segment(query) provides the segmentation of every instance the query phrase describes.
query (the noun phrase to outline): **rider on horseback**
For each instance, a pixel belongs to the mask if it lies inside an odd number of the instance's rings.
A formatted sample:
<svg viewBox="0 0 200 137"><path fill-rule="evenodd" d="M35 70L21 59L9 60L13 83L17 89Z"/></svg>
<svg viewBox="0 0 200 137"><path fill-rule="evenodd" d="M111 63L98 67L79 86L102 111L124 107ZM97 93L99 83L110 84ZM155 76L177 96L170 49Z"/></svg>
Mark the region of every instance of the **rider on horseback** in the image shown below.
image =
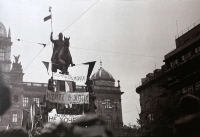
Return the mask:
<svg viewBox="0 0 200 137"><path fill-rule="evenodd" d="M61 70L63 72L64 67L59 67L60 65L64 65L63 63L61 64L59 60L60 60L59 58L59 54L61 51L65 43L63 40L63 34L61 33L59 33L59 39L55 40L53 40L53 32L51 32L51 34L50 39L53 44L54 42L53 52L51 60L52 64L52 72L57 72L57 68ZM74 65L72 61L72 58L70 52L66 53L70 55L67 55L71 57L71 58L70 62L71 66L75 66Z"/></svg>

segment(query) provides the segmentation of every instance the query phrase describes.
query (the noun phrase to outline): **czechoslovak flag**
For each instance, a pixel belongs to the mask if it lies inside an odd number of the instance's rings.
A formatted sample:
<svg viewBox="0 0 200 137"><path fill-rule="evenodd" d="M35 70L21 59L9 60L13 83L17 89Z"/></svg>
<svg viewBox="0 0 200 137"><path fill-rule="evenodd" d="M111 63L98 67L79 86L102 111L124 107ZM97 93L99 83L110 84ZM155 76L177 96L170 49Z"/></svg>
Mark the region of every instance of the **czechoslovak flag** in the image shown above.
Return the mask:
<svg viewBox="0 0 200 137"><path fill-rule="evenodd" d="M50 19L51 19L51 15L48 16L44 18L44 22Z"/></svg>
<svg viewBox="0 0 200 137"><path fill-rule="evenodd" d="M44 22L52 18L50 14L48 17L47 15L44 19ZM49 6L49 12L51 12L52 7Z"/></svg>

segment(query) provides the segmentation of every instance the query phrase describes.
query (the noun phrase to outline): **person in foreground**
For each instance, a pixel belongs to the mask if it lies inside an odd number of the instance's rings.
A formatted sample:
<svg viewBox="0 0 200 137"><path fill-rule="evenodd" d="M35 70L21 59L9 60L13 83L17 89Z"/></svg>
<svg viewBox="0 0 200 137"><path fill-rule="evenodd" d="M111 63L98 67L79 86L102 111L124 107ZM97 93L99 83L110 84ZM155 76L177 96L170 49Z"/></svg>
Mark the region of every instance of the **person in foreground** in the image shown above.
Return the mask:
<svg viewBox="0 0 200 137"><path fill-rule="evenodd" d="M200 107L199 98L193 95L189 94L181 98L180 103L180 108L181 108L184 115L184 116L176 121L174 125L174 131L175 137L200 137Z"/></svg>
<svg viewBox="0 0 200 137"><path fill-rule="evenodd" d="M94 115L90 115L84 116L74 122L70 124L61 122L47 123L41 133L41 137L114 137L114 135L111 131L107 126L105 121L100 117L96 115L92 114Z"/></svg>

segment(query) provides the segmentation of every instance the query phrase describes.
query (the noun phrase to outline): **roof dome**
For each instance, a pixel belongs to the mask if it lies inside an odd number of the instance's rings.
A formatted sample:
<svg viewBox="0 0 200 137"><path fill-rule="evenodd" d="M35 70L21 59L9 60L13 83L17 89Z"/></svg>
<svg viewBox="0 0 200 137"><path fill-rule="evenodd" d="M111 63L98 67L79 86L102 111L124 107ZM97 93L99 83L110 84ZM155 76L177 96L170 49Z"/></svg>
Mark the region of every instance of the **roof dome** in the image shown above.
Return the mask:
<svg viewBox="0 0 200 137"><path fill-rule="evenodd" d="M97 72L92 75L91 80L104 80L111 81L115 82L115 80L112 75L101 67L100 68Z"/></svg>
<svg viewBox="0 0 200 137"><path fill-rule="evenodd" d="M7 37L7 34L5 26L0 22L0 37Z"/></svg>

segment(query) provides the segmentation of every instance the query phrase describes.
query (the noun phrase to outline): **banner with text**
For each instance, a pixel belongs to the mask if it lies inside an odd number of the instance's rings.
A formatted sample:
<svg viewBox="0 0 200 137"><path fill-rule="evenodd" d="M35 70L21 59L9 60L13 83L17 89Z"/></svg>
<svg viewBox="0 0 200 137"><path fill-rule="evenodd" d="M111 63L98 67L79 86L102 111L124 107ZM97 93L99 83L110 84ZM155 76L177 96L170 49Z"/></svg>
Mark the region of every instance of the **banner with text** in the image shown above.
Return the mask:
<svg viewBox="0 0 200 137"><path fill-rule="evenodd" d="M61 74L57 72L56 74L54 71L53 75L53 79L56 80L72 81L76 82L76 85L85 85L85 83L87 79L88 67L90 65L78 65L74 67L69 67L69 73L70 73L69 75Z"/></svg>
<svg viewBox="0 0 200 137"><path fill-rule="evenodd" d="M46 100L47 100L53 103L71 104L89 104L89 93L87 92L81 92L83 93L79 92L75 93L67 92L56 92L48 91L47 89L46 94Z"/></svg>
<svg viewBox="0 0 200 137"><path fill-rule="evenodd" d="M48 122L55 122L55 121L59 122L60 121L68 123L72 123L73 122L82 116L83 115L68 115L62 114L48 113Z"/></svg>

